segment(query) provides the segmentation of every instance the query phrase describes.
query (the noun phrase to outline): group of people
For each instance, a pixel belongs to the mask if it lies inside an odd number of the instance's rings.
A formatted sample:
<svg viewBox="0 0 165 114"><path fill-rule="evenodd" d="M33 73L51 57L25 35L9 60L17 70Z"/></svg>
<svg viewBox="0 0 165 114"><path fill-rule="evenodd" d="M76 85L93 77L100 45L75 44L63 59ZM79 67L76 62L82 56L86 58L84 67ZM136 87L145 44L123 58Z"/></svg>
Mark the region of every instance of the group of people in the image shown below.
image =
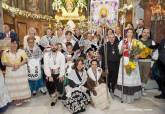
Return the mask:
<svg viewBox="0 0 165 114"><path fill-rule="evenodd" d="M40 38L37 34L37 30L33 27L29 28L28 34L24 37L22 49L19 46L19 39L16 33L10 31L9 25L4 25L4 32L0 33L0 40L10 39L11 45L8 50L1 50L0 88L1 88L0 95L0 111L5 110L11 102L18 106L22 105L24 103L29 102L31 97L37 95L40 91L44 96L48 91L51 101L50 105L54 106L59 99L69 111L74 114L84 112L89 104L96 108L105 109L109 107L111 100L112 102L111 94L120 98L126 103L131 103L136 99L140 99L144 92L145 85L149 79L151 79L150 73L152 66L158 65L160 75L154 78L158 83L162 92L163 93L156 98L165 98L164 83L164 64L163 60L164 54L161 53L164 52L165 43L163 40L160 45L158 50L155 43L151 38L149 28L144 28L144 21L141 19L135 30L130 22L125 29L123 35L119 26L117 26L113 29L107 27L103 36L102 28L100 27L93 33L87 31L83 35L79 27L77 27L73 30L66 30L63 28L58 28L56 35L51 28L46 29L46 34ZM153 49L153 53L146 58L135 57L136 67L129 75L123 67L125 62L130 57L129 53L132 47L133 38L141 42L145 46ZM154 65L152 64L154 60Z"/></svg>

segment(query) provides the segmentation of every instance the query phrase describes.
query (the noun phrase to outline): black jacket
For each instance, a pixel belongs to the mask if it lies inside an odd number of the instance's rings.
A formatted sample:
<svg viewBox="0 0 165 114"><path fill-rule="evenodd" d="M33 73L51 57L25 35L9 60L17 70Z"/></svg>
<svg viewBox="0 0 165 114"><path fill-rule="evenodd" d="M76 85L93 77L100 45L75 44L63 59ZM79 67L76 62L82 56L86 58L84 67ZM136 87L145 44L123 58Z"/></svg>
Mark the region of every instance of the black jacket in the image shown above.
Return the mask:
<svg viewBox="0 0 165 114"><path fill-rule="evenodd" d="M159 62L163 62L162 63L165 67L165 39L161 40L161 41L158 48L159 53L159 57L157 58L161 61Z"/></svg>
<svg viewBox="0 0 165 114"><path fill-rule="evenodd" d="M118 43L116 42L115 41L113 45L109 42L106 44L107 48L107 53L106 51L107 57L107 64L118 62L120 62L120 59L121 55L119 54ZM102 46L99 51L99 53L102 57L102 65L101 65L104 71L105 69L105 59L104 50L104 46ZM113 49L114 47L114 52L115 52L113 55Z"/></svg>
<svg viewBox="0 0 165 114"><path fill-rule="evenodd" d="M16 32L10 32L10 36L11 40L15 40L15 41L19 42L19 40L18 36ZM0 32L0 40L4 39L6 36L6 34L2 32Z"/></svg>

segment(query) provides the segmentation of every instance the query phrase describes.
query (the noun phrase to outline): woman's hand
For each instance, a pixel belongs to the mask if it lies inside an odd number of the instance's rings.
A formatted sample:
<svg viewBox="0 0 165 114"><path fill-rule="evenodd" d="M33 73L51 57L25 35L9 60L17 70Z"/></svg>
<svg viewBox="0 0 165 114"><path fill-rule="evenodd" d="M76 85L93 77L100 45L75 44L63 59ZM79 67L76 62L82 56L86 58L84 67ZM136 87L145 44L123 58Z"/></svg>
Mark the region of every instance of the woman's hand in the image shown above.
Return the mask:
<svg viewBox="0 0 165 114"><path fill-rule="evenodd" d="M139 55L135 55L134 58L137 59L141 56Z"/></svg>
<svg viewBox="0 0 165 114"><path fill-rule="evenodd" d="M20 67L19 63L18 65L13 65L13 70L15 71L19 69Z"/></svg>
<svg viewBox="0 0 165 114"><path fill-rule="evenodd" d="M121 48L123 49L127 49L127 47L124 43Z"/></svg>

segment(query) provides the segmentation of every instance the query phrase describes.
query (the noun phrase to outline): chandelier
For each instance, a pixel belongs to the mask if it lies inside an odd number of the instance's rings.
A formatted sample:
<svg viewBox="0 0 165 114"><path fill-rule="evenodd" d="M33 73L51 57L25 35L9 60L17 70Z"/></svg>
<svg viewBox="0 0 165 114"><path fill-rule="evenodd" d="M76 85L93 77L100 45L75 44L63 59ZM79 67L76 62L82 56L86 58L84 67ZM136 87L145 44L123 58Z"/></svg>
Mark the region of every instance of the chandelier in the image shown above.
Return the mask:
<svg viewBox="0 0 165 114"><path fill-rule="evenodd" d="M151 20L153 21L157 20L158 21L165 20L165 6L164 8L161 4L157 3L156 5L153 5L150 7L152 12Z"/></svg>

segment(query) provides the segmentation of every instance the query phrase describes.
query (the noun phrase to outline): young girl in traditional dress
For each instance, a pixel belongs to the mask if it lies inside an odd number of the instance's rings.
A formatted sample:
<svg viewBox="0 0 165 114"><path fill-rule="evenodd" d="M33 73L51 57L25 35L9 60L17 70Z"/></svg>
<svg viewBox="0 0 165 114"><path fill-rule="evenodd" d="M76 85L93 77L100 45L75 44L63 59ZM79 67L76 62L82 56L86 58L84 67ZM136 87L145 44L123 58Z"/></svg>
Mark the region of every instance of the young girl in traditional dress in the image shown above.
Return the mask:
<svg viewBox="0 0 165 114"><path fill-rule="evenodd" d="M5 82L10 95L11 99L17 106L21 105L25 102L29 101L31 94L28 82L27 69L27 64L26 66L27 60L27 55L24 50L18 48L18 42L14 40L11 40L11 46L10 50L4 51L2 57L2 63L7 66L6 67Z"/></svg>
<svg viewBox="0 0 165 114"><path fill-rule="evenodd" d="M87 79L87 74L85 70L84 69L84 63L82 59L78 59L75 63L74 69L71 72L68 76L68 84L65 88L66 92L65 96L64 96L62 101L65 107L69 109L69 111L73 113L73 114L77 114L81 112L84 112L86 110L88 103L90 100L90 98L88 94L87 93L87 88L85 86Z"/></svg>

